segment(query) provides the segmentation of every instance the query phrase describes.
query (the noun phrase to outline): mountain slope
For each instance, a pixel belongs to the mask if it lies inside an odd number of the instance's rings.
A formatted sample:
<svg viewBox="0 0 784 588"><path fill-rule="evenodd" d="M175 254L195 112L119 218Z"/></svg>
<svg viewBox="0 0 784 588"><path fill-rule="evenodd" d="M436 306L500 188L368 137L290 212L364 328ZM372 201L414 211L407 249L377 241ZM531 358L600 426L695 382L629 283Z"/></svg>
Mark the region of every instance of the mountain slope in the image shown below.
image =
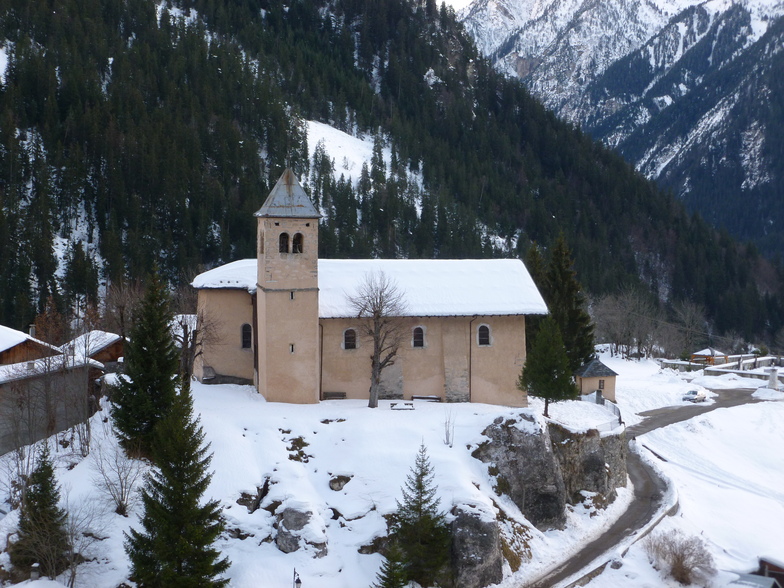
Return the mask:
<svg viewBox="0 0 784 588"><path fill-rule="evenodd" d="M743 239L753 241L768 255L784 255L784 212L776 196L781 183L782 155L775 147L780 108L770 86L780 66L781 26L784 3L758 0L743 2L642 1L630 0L551 2L537 11L500 10L501 1L479 0L461 14L466 27L492 57L497 67L524 80L533 93L562 116L582 126L590 134L616 147L646 175L674 192L694 210ZM485 30L476 23L480 15L496 14Z"/></svg>
<svg viewBox="0 0 784 588"><path fill-rule="evenodd" d="M296 169L323 215L320 252L325 257L474 257L524 254L533 240L548 247L563 231L574 255L582 284L598 295L626 286L650 288L665 306L686 298L703 304L719 328L772 336L784 320L777 297L781 277L753 251L719 235L638 174L619 157L546 111L520 84L499 74L479 55L449 9L429 1L298 0L286 6L266 1L173 0L156 4L149 0L61 0L56 11L21 0L0 0L0 33L8 61L0 98L0 322L25 327L50 296L65 310L96 299L98 274L111 281L140 278L156 263L172 282L187 282L186 272L254 254L255 236L252 216L285 166ZM310 157L303 120L319 121L356 136L373 137L372 156L363 168L342 178L323 148ZM52 247L58 242L68 253L58 258Z"/></svg>

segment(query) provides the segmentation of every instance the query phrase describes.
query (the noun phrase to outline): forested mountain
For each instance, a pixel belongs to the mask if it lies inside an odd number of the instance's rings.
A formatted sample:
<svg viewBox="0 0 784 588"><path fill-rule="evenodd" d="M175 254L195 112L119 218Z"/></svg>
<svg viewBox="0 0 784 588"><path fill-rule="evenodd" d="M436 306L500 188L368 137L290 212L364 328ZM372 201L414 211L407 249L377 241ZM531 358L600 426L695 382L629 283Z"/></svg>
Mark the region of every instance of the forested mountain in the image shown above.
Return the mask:
<svg viewBox="0 0 784 588"><path fill-rule="evenodd" d="M76 297L95 297L99 275L114 281L142 276L156 263L174 283L193 269L255 254L255 228L253 215L286 164L305 178L313 199L323 212L321 256L448 257L523 255L533 240L548 247L562 231L573 252L581 282L595 295L644 285L665 305L686 298L703 304L719 329L769 337L782 325L781 275L753 249L714 231L610 151L549 112L516 81L504 78L479 54L450 9L429 0L294 0L287 5L265 0L180 0L157 4L148 0L0 0L0 42L8 59L0 96L0 323L23 327L50 294L66 307ZM303 120L318 120L352 133L376 137L375 156L356 178L334 178L334 164L320 151L309 161ZM60 273L53 245L67 245ZM389 167L379 155L384 144L393 150Z"/></svg>
<svg viewBox="0 0 784 588"><path fill-rule="evenodd" d="M784 99L780 90L784 59L784 4L775 0L607 0L475 0L463 15L466 28L499 69L523 80L530 90L558 114L622 153L645 175L673 193L715 226L725 228L738 239L752 241L767 257L784 259L784 203L780 197L784 183L784 150L780 147Z"/></svg>

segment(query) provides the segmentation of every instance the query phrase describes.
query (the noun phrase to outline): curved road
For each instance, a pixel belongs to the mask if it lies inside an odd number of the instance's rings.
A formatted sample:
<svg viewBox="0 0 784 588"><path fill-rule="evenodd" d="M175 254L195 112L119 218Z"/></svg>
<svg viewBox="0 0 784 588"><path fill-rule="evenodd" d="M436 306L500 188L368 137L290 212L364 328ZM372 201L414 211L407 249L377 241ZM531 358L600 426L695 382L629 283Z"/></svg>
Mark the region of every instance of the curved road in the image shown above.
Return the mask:
<svg viewBox="0 0 784 588"><path fill-rule="evenodd" d="M634 498L626 512L610 527L601 535L560 566L528 586L532 588L549 588L577 573L613 548L625 538L642 528L653 519L660 507L662 498L666 489L666 484L657 474L655 470L641 460L635 452L629 451L627 455L627 466L628 474L634 488ZM626 429L627 438L633 438L674 423L680 422L719 408L726 408L759 401L751 396L754 390L744 389L732 389L728 390L713 390L719 395L711 405L692 405L662 408L641 413L639 416L645 417L643 421Z"/></svg>

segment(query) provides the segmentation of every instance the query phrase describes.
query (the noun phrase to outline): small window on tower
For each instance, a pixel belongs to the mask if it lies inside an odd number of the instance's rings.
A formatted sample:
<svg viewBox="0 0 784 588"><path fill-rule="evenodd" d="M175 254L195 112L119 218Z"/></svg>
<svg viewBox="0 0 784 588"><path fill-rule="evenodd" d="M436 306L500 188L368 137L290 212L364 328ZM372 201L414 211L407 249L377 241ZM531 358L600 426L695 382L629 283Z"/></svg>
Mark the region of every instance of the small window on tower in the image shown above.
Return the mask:
<svg viewBox="0 0 784 588"><path fill-rule="evenodd" d="M296 233L293 238L292 247L292 253L303 253L303 235L300 233Z"/></svg>
<svg viewBox="0 0 784 588"><path fill-rule="evenodd" d="M289 247L289 236L286 232L280 234L279 241L279 253L288 253Z"/></svg>
<svg viewBox="0 0 784 588"><path fill-rule="evenodd" d="M252 346L252 329L251 325L246 323L242 325L241 330L241 341L242 349L250 349Z"/></svg>
<svg viewBox="0 0 784 588"><path fill-rule="evenodd" d="M605 388L605 381L604 379L600 379L599 382L599 388L600 390L604 390Z"/></svg>

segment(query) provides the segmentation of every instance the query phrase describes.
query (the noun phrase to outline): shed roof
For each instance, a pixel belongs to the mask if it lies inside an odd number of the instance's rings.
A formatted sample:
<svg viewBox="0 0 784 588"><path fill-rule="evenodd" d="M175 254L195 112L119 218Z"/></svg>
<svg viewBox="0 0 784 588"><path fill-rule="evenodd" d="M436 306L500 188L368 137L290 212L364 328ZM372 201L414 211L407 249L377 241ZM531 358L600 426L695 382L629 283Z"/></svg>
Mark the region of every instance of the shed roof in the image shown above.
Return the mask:
<svg viewBox="0 0 784 588"><path fill-rule="evenodd" d="M779 584L773 577L765 577L756 575L739 573L737 579L729 583L729 586L742 586L752 588L779 588Z"/></svg>
<svg viewBox="0 0 784 588"><path fill-rule="evenodd" d="M617 376L618 374L605 365L598 359L594 359L576 370L575 374L580 377L586 378L595 377L606 377Z"/></svg>
<svg viewBox="0 0 784 588"><path fill-rule="evenodd" d="M287 168L279 179L262 206L255 214L256 217L274 217L317 218L321 216L312 203L291 169Z"/></svg>
<svg viewBox="0 0 784 588"><path fill-rule="evenodd" d="M0 352L5 351L27 340L29 336L22 332L0 325Z"/></svg>
<svg viewBox="0 0 784 588"><path fill-rule="evenodd" d="M692 355L697 356L726 356L727 354L723 352L713 348L707 348L693 353Z"/></svg>
<svg viewBox="0 0 784 588"><path fill-rule="evenodd" d="M77 337L71 341L60 347L63 352L69 351L81 357L85 356L90 357L108 347L121 339L120 335L99 330L92 330Z"/></svg>
<svg viewBox="0 0 784 588"><path fill-rule="evenodd" d="M0 326L0 353L10 349L24 342L29 341L36 345L38 345L60 354L60 349L57 347L30 336L23 332L1 325Z"/></svg>
<svg viewBox="0 0 784 588"><path fill-rule="evenodd" d="M514 259L458 260L341 260L323 259L318 261L319 289L319 318L333 318L350 317L355 315L348 301L369 274L382 271L404 295L407 316L447 316L547 314L548 310L544 301L523 263ZM245 289L255 293L257 264L255 259L236 261L196 276L192 284L195 288L222 288Z"/></svg>
<svg viewBox="0 0 784 588"><path fill-rule="evenodd" d="M39 377L44 375L58 372L62 370L70 370L87 366L103 369L104 365L97 361L83 357L70 357L63 355L57 355L52 357L16 363L12 364L0 365L0 385L15 381Z"/></svg>

